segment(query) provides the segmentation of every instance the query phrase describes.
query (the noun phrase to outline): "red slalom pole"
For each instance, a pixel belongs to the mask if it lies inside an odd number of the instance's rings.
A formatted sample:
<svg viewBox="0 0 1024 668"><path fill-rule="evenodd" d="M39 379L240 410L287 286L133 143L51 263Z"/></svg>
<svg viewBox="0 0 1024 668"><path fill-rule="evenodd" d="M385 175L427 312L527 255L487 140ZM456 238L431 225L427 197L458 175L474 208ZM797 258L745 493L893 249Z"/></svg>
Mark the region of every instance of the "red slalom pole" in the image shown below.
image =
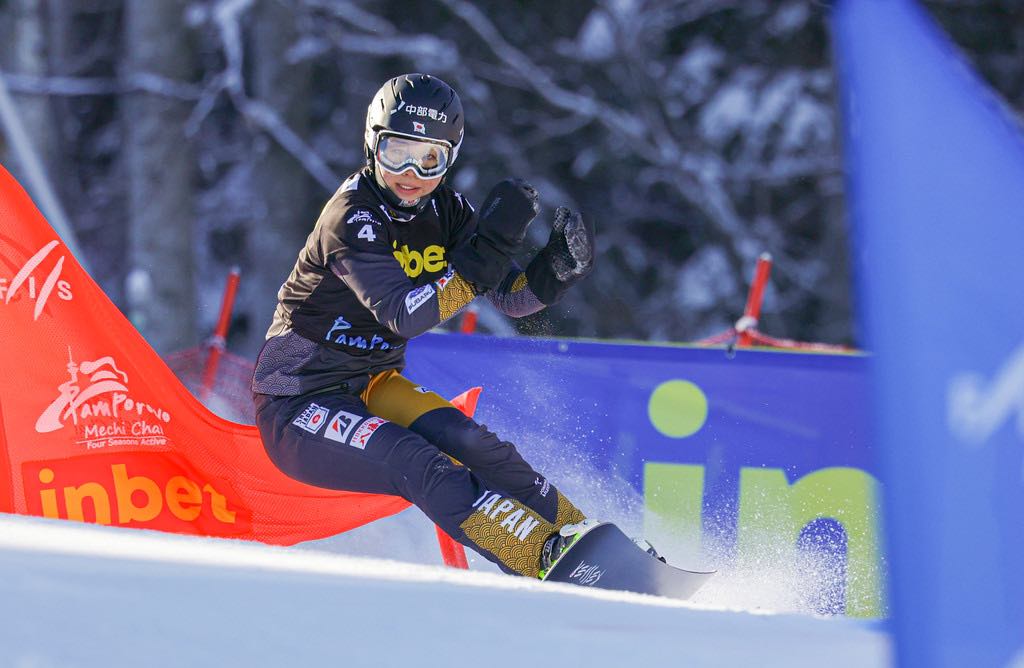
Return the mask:
<svg viewBox="0 0 1024 668"><path fill-rule="evenodd" d="M757 327L759 317L762 304L764 291L771 271L772 259L771 255L766 252L760 255L757 262L754 278L750 288L743 316L737 322L735 328L738 335L738 346L749 346L755 341L750 331Z"/></svg>
<svg viewBox="0 0 1024 668"><path fill-rule="evenodd" d="M460 333L465 334L472 334L476 331L478 320L478 316L477 307L470 305L464 312L461 319L459 329Z"/></svg>
<svg viewBox="0 0 1024 668"><path fill-rule="evenodd" d="M11 473L10 457L8 452L2 407L0 405L0 512L9 513L15 513L14 500L14 491Z"/></svg>
<svg viewBox="0 0 1024 668"><path fill-rule="evenodd" d="M435 525L440 551L445 565L455 568L464 569L468 569L468 563L464 547L460 544L456 543L451 537L438 526Z"/></svg>
<svg viewBox="0 0 1024 668"><path fill-rule="evenodd" d="M238 267L233 267L228 275L218 321L212 337L208 342L209 355L204 370L200 398L205 404L214 386L220 359L226 347L226 339L230 324L230 320L240 280L240 271Z"/></svg>

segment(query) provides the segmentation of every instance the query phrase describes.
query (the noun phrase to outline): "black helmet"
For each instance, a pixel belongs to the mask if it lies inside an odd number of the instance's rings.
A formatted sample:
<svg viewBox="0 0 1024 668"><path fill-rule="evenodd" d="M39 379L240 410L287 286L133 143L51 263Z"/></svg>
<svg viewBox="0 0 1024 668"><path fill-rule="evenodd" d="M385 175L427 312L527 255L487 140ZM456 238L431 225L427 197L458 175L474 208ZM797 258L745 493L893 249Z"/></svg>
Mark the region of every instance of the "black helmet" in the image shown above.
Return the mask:
<svg viewBox="0 0 1024 668"><path fill-rule="evenodd" d="M392 204L398 204L398 200L383 184L376 171L374 157L381 133L386 132L414 139L428 140L447 144L451 150L448 166L454 163L464 135L464 114L459 95L445 82L430 75L414 73L399 76L387 81L374 96L367 109L364 138L364 150L368 167Z"/></svg>

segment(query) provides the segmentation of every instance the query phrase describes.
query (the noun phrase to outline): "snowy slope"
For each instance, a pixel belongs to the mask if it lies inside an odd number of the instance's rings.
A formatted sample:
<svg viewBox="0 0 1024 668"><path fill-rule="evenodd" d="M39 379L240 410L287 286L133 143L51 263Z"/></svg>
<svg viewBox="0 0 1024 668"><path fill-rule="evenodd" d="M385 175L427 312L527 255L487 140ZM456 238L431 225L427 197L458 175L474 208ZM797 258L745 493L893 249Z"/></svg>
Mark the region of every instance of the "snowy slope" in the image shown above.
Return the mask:
<svg viewBox="0 0 1024 668"><path fill-rule="evenodd" d="M873 624L792 614L753 613L649 597L535 582L490 572L465 572L434 566L343 555L314 549L280 548L245 542L180 536L0 514L0 568L5 575L0 593L0 665L20 668L138 666L601 666L819 666L860 668L889 665L889 638Z"/></svg>

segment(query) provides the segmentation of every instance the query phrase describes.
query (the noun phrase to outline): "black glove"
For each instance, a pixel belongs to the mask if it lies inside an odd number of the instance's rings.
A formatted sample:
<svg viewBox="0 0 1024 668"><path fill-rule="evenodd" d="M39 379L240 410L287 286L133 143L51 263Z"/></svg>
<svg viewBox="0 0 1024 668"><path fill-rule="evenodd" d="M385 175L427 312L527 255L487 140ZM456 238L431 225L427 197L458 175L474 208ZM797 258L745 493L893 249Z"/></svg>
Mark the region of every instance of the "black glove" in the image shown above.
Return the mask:
<svg viewBox="0 0 1024 668"><path fill-rule="evenodd" d="M565 207L558 207L547 245L534 257L525 271L529 287L544 304L550 305L558 301L569 288L588 274L593 269L595 240L594 222L591 218L584 219L581 214L573 212Z"/></svg>
<svg viewBox="0 0 1024 668"><path fill-rule="evenodd" d="M514 255L518 252L525 238L528 226L536 216L539 208L537 192L527 182L517 179L507 179L493 187L483 204L476 232L466 243L452 251L451 260L456 271L472 284L479 294L498 286L510 270Z"/></svg>

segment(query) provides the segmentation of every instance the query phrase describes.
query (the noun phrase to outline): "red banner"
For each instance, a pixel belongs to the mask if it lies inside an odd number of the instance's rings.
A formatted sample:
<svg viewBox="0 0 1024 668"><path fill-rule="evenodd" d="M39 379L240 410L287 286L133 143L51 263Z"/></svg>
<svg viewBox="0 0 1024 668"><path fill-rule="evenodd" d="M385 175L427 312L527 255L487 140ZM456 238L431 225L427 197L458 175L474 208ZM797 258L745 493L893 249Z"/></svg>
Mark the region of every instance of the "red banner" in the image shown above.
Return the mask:
<svg viewBox="0 0 1024 668"><path fill-rule="evenodd" d="M194 398L82 268L10 174L0 167L0 511L194 534L242 538L286 545L336 534L399 511L410 505L402 498L325 490L296 482L278 471L267 457L255 428L226 421L209 412Z"/></svg>

